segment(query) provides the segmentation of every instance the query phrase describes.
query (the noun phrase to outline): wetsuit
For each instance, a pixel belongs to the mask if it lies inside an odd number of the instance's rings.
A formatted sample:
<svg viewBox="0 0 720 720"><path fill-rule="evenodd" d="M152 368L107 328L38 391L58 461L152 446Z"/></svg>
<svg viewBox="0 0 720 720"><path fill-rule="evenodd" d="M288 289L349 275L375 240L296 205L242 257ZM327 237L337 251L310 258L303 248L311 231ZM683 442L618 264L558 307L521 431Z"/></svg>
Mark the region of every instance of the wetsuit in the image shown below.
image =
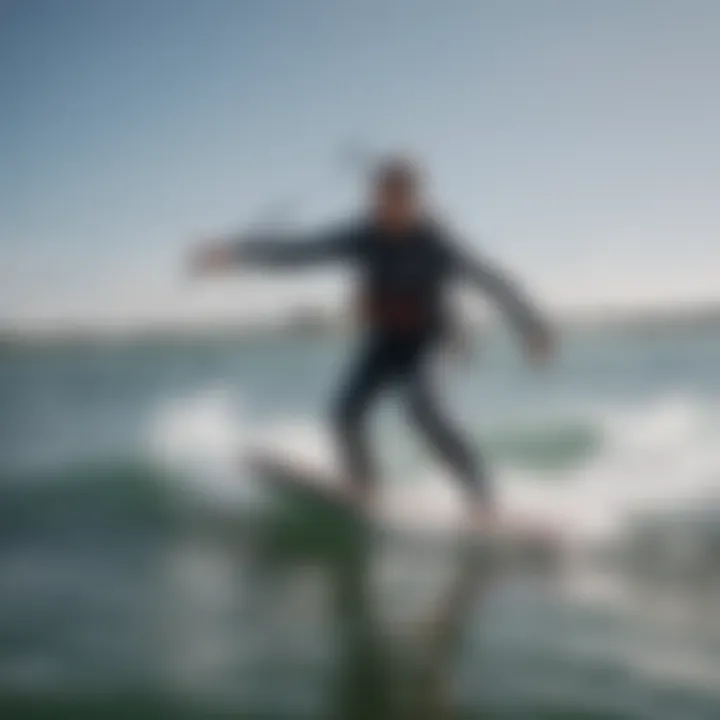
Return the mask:
<svg viewBox="0 0 720 720"><path fill-rule="evenodd" d="M376 475L364 429L364 419L371 404L381 390L392 384L399 384L403 387L409 415L432 447L473 494L487 498L487 483L480 459L441 412L430 381L428 362L432 353L452 325L448 294L453 281L464 278L476 284L501 307L521 334L525 335L542 329L541 321L530 304L500 273L462 251L441 226L429 220L400 235L391 234L369 221L357 222L318 236L288 240L261 238L241 241L237 246L238 258L244 263L265 266L296 266L327 261L342 261L352 264L360 273L364 319L368 329L366 341L335 403L333 418L349 477L356 483L371 483Z"/></svg>

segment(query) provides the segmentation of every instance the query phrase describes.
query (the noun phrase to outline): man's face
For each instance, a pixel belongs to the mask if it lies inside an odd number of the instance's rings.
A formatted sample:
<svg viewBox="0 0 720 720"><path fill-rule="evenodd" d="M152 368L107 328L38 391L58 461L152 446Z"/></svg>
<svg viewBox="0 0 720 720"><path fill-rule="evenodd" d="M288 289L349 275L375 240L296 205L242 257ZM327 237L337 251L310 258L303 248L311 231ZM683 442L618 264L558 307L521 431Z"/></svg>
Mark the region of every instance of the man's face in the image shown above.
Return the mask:
<svg viewBox="0 0 720 720"><path fill-rule="evenodd" d="M378 221L384 226L393 231L401 231L413 225L419 215L420 205L416 190L408 181L393 179L389 179L378 183L375 190L375 211Z"/></svg>

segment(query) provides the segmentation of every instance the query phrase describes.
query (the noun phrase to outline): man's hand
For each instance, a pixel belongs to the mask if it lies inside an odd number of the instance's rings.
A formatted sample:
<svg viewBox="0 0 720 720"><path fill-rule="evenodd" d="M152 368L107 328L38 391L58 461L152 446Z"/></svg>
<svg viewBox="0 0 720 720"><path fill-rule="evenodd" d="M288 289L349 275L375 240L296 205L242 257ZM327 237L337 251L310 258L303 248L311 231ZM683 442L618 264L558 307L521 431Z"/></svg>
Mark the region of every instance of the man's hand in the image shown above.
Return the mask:
<svg viewBox="0 0 720 720"><path fill-rule="evenodd" d="M229 270L234 265L238 262L237 253L234 247L226 242L211 241L203 243L198 247L191 251L188 264L190 273L194 275L204 275L213 274Z"/></svg>
<svg viewBox="0 0 720 720"><path fill-rule="evenodd" d="M556 343L554 335L550 328L544 326L536 329L527 336L525 340L525 349L526 355L530 361L536 364L546 364L553 356L555 352Z"/></svg>

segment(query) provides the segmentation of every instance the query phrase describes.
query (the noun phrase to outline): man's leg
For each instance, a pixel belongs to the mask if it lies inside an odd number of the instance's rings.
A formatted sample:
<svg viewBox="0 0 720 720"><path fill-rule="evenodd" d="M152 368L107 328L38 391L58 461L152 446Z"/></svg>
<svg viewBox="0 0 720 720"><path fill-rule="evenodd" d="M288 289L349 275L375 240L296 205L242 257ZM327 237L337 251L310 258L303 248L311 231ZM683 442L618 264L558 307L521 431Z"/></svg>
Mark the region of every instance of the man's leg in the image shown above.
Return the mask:
<svg viewBox="0 0 720 720"><path fill-rule="evenodd" d="M432 450L449 465L454 474L462 482L464 490L469 493L476 506L488 511L492 509L492 500L488 481L481 456L473 451L470 445L446 417L440 407L433 388L427 361L418 360L407 372L407 399L410 416L428 442Z"/></svg>
<svg viewBox="0 0 720 720"><path fill-rule="evenodd" d="M348 377L341 389L333 411L333 422L338 439L343 469L355 490L362 494L367 494L372 489L377 473L368 444L365 422L367 414L373 400L392 372L393 361L392 354L379 343L371 343L362 351Z"/></svg>

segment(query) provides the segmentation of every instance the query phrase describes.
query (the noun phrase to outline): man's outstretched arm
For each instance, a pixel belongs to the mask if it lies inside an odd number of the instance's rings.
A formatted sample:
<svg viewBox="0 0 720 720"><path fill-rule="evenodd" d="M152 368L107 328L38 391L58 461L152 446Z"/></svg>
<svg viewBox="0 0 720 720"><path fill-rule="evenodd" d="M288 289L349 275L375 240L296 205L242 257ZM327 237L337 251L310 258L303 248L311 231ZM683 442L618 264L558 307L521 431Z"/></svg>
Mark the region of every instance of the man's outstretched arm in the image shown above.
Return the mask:
<svg viewBox="0 0 720 720"><path fill-rule="evenodd" d="M552 335L549 325L536 307L517 284L511 281L504 272L490 263L472 256L468 253L456 248L453 251L453 261L459 274L466 278L490 297L499 307L522 338L530 354L537 358L545 358L552 350Z"/></svg>
<svg viewBox="0 0 720 720"><path fill-rule="evenodd" d="M190 263L193 270L202 273L223 272L239 265L262 267L294 267L334 260L347 259L355 253L357 239L357 234L353 229L344 227L312 235L280 238L276 236L257 234L231 237L205 244L193 253Z"/></svg>

